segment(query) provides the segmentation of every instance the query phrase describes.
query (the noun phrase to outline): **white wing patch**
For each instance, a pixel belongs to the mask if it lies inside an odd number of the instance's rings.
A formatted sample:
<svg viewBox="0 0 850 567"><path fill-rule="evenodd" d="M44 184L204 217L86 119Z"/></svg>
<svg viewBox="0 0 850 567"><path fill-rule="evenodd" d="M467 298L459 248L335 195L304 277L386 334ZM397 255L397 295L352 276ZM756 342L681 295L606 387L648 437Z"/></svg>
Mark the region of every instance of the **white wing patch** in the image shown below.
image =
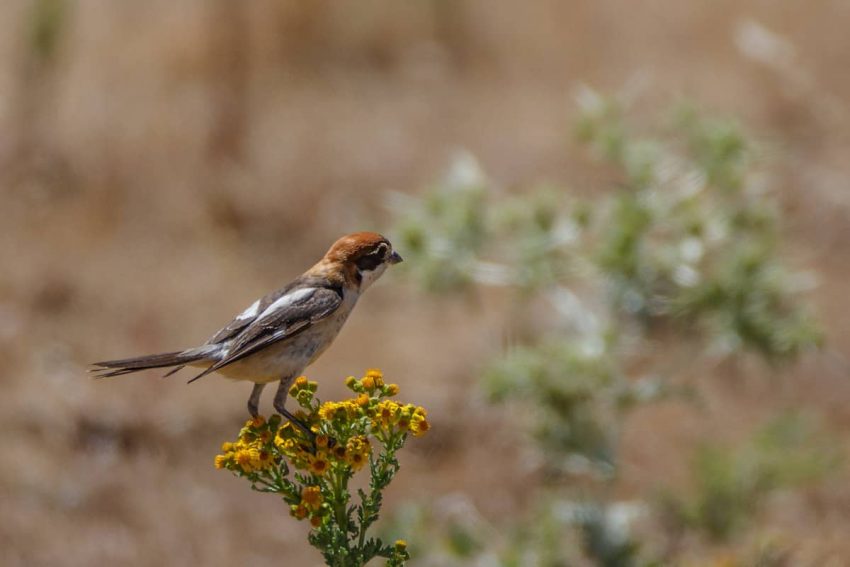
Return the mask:
<svg viewBox="0 0 850 567"><path fill-rule="evenodd" d="M256 316L259 309L260 300L259 299L250 306L236 317L236 320L242 321L243 320L250 319Z"/></svg>
<svg viewBox="0 0 850 567"><path fill-rule="evenodd" d="M279 298L267 307L259 316L256 321L259 321L270 316L276 312L289 306L312 295L316 292L317 288L303 288L294 291Z"/></svg>

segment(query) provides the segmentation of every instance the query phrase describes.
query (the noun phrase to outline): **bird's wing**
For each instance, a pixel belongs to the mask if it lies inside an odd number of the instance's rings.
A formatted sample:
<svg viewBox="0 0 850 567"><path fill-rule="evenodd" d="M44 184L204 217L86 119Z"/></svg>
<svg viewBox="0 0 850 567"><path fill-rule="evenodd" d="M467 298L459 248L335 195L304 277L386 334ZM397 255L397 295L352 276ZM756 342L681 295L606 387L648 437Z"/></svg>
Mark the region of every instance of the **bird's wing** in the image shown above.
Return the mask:
<svg viewBox="0 0 850 567"><path fill-rule="evenodd" d="M239 317L213 337L211 341L220 335L232 337L232 341L222 359L189 381L191 382L254 353L278 341L290 338L329 316L337 310L342 302L342 289L335 287L314 286L306 282L298 282L276 294L276 299L268 303L265 298L258 304L256 309L249 308L243 314L248 322L240 327ZM260 310L264 303L268 304Z"/></svg>
<svg viewBox="0 0 850 567"><path fill-rule="evenodd" d="M327 287L327 283L322 280L301 276L287 285L264 296L253 303L226 325L209 338L206 344L220 344L234 338L255 322L260 315L265 312L268 307L284 296L303 288L316 287Z"/></svg>
<svg viewBox="0 0 850 567"><path fill-rule="evenodd" d="M290 285L270 293L254 302L225 326L219 330L206 341L205 345L219 345L235 337L257 319L258 316L272 303L299 283L297 280ZM184 364L173 368L163 376L165 377L170 376L183 369Z"/></svg>
<svg viewBox="0 0 850 567"><path fill-rule="evenodd" d="M261 313L272 303L287 292L289 288L283 288L267 295L257 300L211 337L206 344L219 344L233 338L254 322Z"/></svg>

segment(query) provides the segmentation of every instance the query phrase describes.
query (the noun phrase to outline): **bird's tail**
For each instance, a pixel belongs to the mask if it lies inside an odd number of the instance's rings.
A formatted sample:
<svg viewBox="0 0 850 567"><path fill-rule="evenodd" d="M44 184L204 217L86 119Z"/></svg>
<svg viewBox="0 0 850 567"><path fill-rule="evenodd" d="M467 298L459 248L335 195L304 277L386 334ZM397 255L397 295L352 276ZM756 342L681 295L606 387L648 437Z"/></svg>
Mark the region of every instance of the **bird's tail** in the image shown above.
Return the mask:
<svg viewBox="0 0 850 567"><path fill-rule="evenodd" d="M206 360L215 361L210 357L215 348L211 345L206 345L201 347L180 351L148 355L123 359L106 361L93 363L91 371L99 378L119 376L144 370L158 368L176 367L164 376L168 376L179 370L185 365Z"/></svg>

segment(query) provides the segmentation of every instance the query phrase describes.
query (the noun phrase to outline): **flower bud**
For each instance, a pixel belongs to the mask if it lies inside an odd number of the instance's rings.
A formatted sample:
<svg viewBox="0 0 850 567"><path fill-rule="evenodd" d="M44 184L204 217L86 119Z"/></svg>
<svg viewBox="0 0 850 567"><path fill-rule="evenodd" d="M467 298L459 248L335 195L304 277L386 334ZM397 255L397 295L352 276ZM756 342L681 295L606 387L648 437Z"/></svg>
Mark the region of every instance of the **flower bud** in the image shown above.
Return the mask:
<svg viewBox="0 0 850 567"><path fill-rule="evenodd" d="M297 392L295 397L299 404L303 406L308 404L312 400L313 394L308 390L301 390Z"/></svg>

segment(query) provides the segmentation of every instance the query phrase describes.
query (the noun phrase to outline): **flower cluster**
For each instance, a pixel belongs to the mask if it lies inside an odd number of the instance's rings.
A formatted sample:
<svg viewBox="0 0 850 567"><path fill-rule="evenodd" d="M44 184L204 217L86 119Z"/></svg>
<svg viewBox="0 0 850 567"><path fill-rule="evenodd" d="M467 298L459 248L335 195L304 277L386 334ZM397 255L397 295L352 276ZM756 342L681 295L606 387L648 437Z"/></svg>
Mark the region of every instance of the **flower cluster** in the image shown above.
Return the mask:
<svg viewBox="0 0 850 567"><path fill-rule="evenodd" d="M430 427L425 410L421 407L416 407L411 404L402 405L390 400L383 400L376 404L372 417L372 427L374 431L390 432L395 428L404 431L409 431L415 436L422 436L428 431Z"/></svg>
<svg viewBox="0 0 850 567"><path fill-rule="evenodd" d="M248 421L240 431L238 439L234 442L224 442L221 447L223 454L217 455L215 459L215 467L219 469L224 468L248 474L267 470L275 464L271 444L272 436L271 432L281 421L280 416L275 416L267 422L262 416L258 417Z"/></svg>
<svg viewBox="0 0 850 567"><path fill-rule="evenodd" d="M309 542L322 551L328 561L344 556L348 564L362 565L375 556L387 557L392 565L402 565L407 558L406 545L385 545L378 539L365 539L366 530L377 518L381 503L381 492L389 484L399 467L395 454L404 444L409 435L423 436L430 428L425 409L413 404L404 404L391 399L399 393L398 385L385 383L381 370L369 369L360 380L350 376L345 383L355 396L349 399L323 402L316 398L317 383L300 376L288 391L301 408L293 414L300 423L293 423L275 414L267 420L262 417L250 419L240 431L237 441L222 444L222 453L215 458L215 468L226 469L249 480L255 490L279 494L289 506L291 515L299 520L308 520L313 529ZM371 477L370 492L359 491L360 504L350 506L349 480L367 465Z"/></svg>

